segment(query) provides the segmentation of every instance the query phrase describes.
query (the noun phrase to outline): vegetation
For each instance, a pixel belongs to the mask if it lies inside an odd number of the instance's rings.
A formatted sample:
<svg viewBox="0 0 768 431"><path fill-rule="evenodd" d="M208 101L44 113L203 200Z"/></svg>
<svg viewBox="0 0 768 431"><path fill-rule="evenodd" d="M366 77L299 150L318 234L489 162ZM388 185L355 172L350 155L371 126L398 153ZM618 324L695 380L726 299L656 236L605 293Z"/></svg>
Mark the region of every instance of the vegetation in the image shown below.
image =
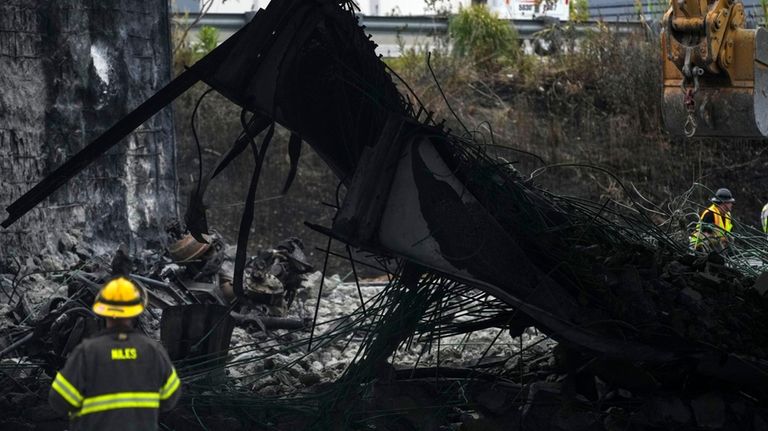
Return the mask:
<svg viewBox="0 0 768 431"><path fill-rule="evenodd" d="M457 56L469 59L480 67L488 68L493 65L514 60L519 56L519 44L516 30L505 20L500 20L496 14L491 13L485 5L474 5L461 9L458 14L450 19L449 28L449 33L453 43L453 51Z"/></svg>
<svg viewBox="0 0 768 431"><path fill-rule="evenodd" d="M569 3L569 7L570 19L575 22L583 22L589 20L589 0L574 0Z"/></svg>
<svg viewBox="0 0 768 431"><path fill-rule="evenodd" d="M217 47L219 43L219 31L217 28L209 26L202 26L197 37L197 42L192 45L192 49L201 57L207 54Z"/></svg>
<svg viewBox="0 0 768 431"><path fill-rule="evenodd" d="M195 42L189 42L189 23L185 23L173 29L173 43L174 49L173 66L175 74L179 74L187 67L193 64L217 47L220 42L219 29L209 26L202 26L199 31Z"/></svg>
<svg viewBox="0 0 768 431"><path fill-rule="evenodd" d="M768 22L768 0L760 0L760 5L762 12L762 24L764 28Z"/></svg>

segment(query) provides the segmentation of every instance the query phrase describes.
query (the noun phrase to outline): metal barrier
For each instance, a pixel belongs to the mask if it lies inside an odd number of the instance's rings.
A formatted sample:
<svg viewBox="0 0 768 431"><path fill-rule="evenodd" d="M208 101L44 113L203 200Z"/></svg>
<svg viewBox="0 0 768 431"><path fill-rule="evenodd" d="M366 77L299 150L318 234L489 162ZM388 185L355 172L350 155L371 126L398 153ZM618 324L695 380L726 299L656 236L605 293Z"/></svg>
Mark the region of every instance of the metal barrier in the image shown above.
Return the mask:
<svg viewBox="0 0 768 431"><path fill-rule="evenodd" d="M375 41L378 35L388 35L397 34L404 37L411 36L437 36L446 34L448 27L448 18L444 16L371 16L359 15L359 21L372 36ZM247 12L240 14L206 14L201 17L199 13L177 14L173 15L173 22L180 25L195 23L192 27L193 30L205 26L217 27L224 35L235 31L249 22L255 12ZM534 34L549 27L555 20L532 21L528 20L508 20L514 27L522 39L531 39ZM642 28L643 23L635 21L612 22L606 21L601 23L608 26L615 31L625 33L633 32ZM574 24L577 35L598 29L599 21L588 21Z"/></svg>

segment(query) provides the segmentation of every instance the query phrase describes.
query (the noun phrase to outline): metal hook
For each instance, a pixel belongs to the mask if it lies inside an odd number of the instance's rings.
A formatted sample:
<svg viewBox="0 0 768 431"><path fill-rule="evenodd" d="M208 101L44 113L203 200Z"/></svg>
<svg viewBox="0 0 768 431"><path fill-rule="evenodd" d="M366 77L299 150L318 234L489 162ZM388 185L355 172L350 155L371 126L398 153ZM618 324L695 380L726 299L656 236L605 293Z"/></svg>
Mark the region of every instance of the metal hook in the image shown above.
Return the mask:
<svg viewBox="0 0 768 431"><path fill-rule="evenodd" d="M684 133L686 137L690 138L694 136L696 132L697 124L695 119L693 115L689 114L687 118L686 122L684 126Z"/></svg>

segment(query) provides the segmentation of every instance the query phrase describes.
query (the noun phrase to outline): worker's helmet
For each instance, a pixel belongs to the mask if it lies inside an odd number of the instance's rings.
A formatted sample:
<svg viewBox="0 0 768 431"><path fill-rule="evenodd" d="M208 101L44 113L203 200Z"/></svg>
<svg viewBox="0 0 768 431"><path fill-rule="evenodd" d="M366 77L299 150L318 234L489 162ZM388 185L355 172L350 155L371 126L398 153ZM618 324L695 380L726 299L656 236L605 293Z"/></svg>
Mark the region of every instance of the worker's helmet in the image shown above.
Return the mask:
<svg viewBox="0 0 768 431"><path fill-rule="evenodd" d="M93 310L96 314L104 317L119 318L131 318L137 316L143 312L145 307L145 300L139 287L127 278L119 277L108 282L100 291L97 296L93 306Z"/></svg>
<svg viewBox="0 0 768 431"><path fill-rule="evenodd" d="M736 202L732 195L729 189L725 188L721 188L716 191L715 196L710 199L713 203L723 203Z"/></svg>

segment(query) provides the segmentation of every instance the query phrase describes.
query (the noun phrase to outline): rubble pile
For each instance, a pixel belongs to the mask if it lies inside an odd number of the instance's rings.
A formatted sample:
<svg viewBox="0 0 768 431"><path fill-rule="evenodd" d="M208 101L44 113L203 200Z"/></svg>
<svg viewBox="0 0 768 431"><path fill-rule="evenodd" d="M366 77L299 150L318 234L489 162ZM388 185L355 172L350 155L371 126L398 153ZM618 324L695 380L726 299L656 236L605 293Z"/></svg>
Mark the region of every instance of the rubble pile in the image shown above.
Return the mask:
<svg viewBox="0 0 768 431"><path fill-rule="evenodd" d="M188 306L207 313L212 310L223 310L230 327L238 323L240 335L232 344L254 343L248 334L282 329L307 330L310 321L302 303L291 307L297 295L306 297L308 289L317 289L305 279L314 270L304 257L302 241L292 237L272 249L262 251L248 260L246 284L248 295L235 302L231 292L232 268L232 251L217 234L209 236L207 244L195 242L175 225L168 228L168 248L159 250L146 250L131 257L126 247L104 253L88 248L80 238L65 233L40 255L19 261L11 258L3 264L3 272L0 276L0 290L4 296L0 317L0 356L3 379L14 384L4 386L4 402L0 407L14 419L19 406L18 392L38 395L26 401L37 403L45 401L50 377L62 366L68 354L83 339L103 329L103 322L94 315L90 308L96 293L107 280L118 275L128 275L143 288L147 310L139 319L139 329L152 337L163 341L174 358L182 362L214 353L226 355L230 340L227 330L217 335L216 348L196 351L180 349L173 325L183 324ZM224 323L204 326L206 331L229 326Z"/></svg>
<svg viewBox="0 0 768 431"><path fill-rule="evenodd" d="M651 249L627 247L591 266L595 277L605 279L603 286L592 295L601 299L594 304L607 304L610 308L610 314L633 326L625 331L637 333L646 342L675 352L695 351L704 347L718 349L723 352L747 355L758 358L767 358L765 348L768 337L768 303L760 291L762 283L756 286L754 278L744 275L728 266L724 257L718 254L676 256Z"/></svg>
<svg viewBox="0 0 768 431"><path fill-rule="evenodd" d="M389 360L392 368L381 368L358 397L344 398L346 424L366 424L372 429L388 429L395 424L401 429L440 430L651 430L763 430L768 422L768 414L761 389L765 374L760 358L732 354L724 348L715 359L695 355L702 351L702 341L683 342L689 333L683 331L679 336L660 333L654 343L671 351L684 352L689 356L672 357L665 363L600 357L585 347L566 342L555 343L544 337L531 338L533 332L527 328L520 339L522 350L514 347L515 339L499 341L507 346L490 355L475 356L473 361L452 361L449 348L444 348L442 361L428 363L401 356L401 349ZM734 337L733 347L749 347L748 337L726 331L735 330L722 311L706 310L721 296L740 297L724 302L735 316L750 318L749 311L762 309L748 279L729 269L715 256L686 256L660 265L657 278L651 278L637 259L644 256L639 248L609 261L630 272L642 271L646 279L637 278L634 302L661 315L677 315L686 326L702 324L702 319L713 319L709 327L723 338ZM680 268L688 272L688 280L719 278L724 291L714 294L692 281L683 287L677 279ZM670 290L669 298L655 298L652 279ZM515 327L500 325L505 336L517 332ZM650 344L653 329L642 328ZM425 333L436 330L434 325L420 330ZM729 374L715 372L719 366L726 368ZM623 310L630 314L630 304L622 304ZM754 305L740 307L741 299Z"/></svg>
<svg viewBox="0 0 768 431"><path fill-rule="evenodd" d="M575 430L764 429L768 415L762 404L764 315L764 281L736 272L723 256L678 254L636 245L618 249L591 247L580 250L579 262L589 262L590 288L580 299L584 309L615 317L600 328L615 338L616 334L675 353L667 362L607 358L567 341L557 343L507 304L468 285L450 281L428 284L431 293L412 335L399 344L375 379L365 382L366 391L348 393L344 411L329 407L327 416L344 415L349 423L366 423L373 429L388 429L395 423L408 429L440 430L509 429ZM246 287L254 295L240 303L230 295L232 248L214 233L205 244L190 241L184 231L171 226L167 248L130 256L123 247L102 255L79 242L45 251L51 259L31 258L23 262L23 271L0 276L0 287L6 298L0 323L0 374L5 385L0 405L5 425L20 429L58 429L63 423L44 404L50 376L61 366L68 352L83 338L101 329L88 307L96 290L113 274L130 272L148 293L149 312L141 318L141 329L161 340L163 312L181 304L207 304L227 309L234 325L221 362L199 366L203 352L188 352L176 361L187 387L187 400L192 399L207 426L224 423L233 430L250 428L242 409L275 409L292 399L312 412L326 405L312 396L341 398L351 365L364 359L371 340L388 331L383 321L403 299L398 277L371 283L343 282L338 275L325 278L301 257L302 243L294 238L248 258ZM275 412L274 430L310 426L316 413L296 416L291 421ZM188 420L195 415L184 405L164 420L167 425L195 428ZM700 353L712 349L722 353L715 362ZM718 374L718 367L727 364L728 375Z"/></svg>
<svg viewBox="0 0 768 431"><path fill-rule="evenodd" d="M99 254L78 242L75 246L80 252L72 262L61 259L52 273L35 270L42 259L32 257L22 272L2 275L2 290L15 299L5 304L0 326L0 378L5 382L0 400L0 428L31 429L61 429L64 421L48 408L46 402L50 379L79 341L101 330L101 322L89 311L93 296L105 281L116 274L129 272L148 294L148 311L140 318L140 329L156 339L162 339L163 313L180 303L202 301L214 305L227 300L226 286L231 279L232 250L216 235L209 237L210 247L178 242L187 237L171 227L166 250L149 250L131 257L123 246L106 254ZM301 259L302 242L292 238L272 250L265 250L249 258L247 285L257 295L240 306L226 303L235 324L226 354L226 362L218 365L219 373L207 366L201 371L194 357L176 358L177 367L185 382L187 397L204 400L210 390L223 391L215 400L247 390L246 399L273 399L325 390L341 377L360 352L360 345L376 328L362 324L371 317L362 311L360 299L368 305L386 296L387 281L343 283L338 275L324 278ZM507 330L499 337L496 327L474 330L470 343L462 334L446 337L441 351L433 350L433 343L415 342L398 350L397 363L400 370L440 366L462 368L474 366L483 354L490 359L506 358L519 347ZM537 353L548 351L553 343L542 334L532 330L520 341ZM190 412L183 407L166 419L167 423L184 424ZM314 336L316 347L306 350L315 305L319 305ZM216 414L203 408L201 415L216 424ZM300 266L292 266L285 257L289 252ZM179 256L180 245L190 256ZM368 309L367 313L376 313L376 307ZM214 268L210 261L221 263Z"/></svg>
<svg viewBox="0 0 768 431"><path fill-rule="evenodd" d="M244 297L236 299L232 289L234 251L216 233L204 236L207 243L196 242L179 224L169 226L166 250L147 250L132 257L124 247L102 254L67 236L42 255L5 265L0 285L7 300L0 326L0 373L6 385L0 404L6 427L33 429L47 423L54 429L62 424L44 405L49 378L81 339L99 330L99 322L88 310L97 289L113 274L129 274L147 291L148 312L141 319L141 329L168 344L187 387L187 400L194 400L195 412L183 406L164 422L189 429L188 418L201 414L208 425L225 422L230 429L250 429L252 410L270 412L273 429L308 428L317 418L346 417L339 429L363 423L373 429L543 429L564 430L765 429L768 417L763 405L765 377L765 277L750 277L734 269L732 259L721 254L695 255L637 241L607 241L574 218L568 227L580 238L577 246L542 254L539 243L526 243L532 258L562 262L550 275L567 288L581 312L566 324L587 327L604 343L622 350L622 357L600 354L591 338L579 345L476 287L426 272L419 278L429 292L423 305L409 300L400 275L376 284L342 283L339 276L324 278L305 260L301 240L291 239L247 258ZM163 335L163 320L180 306L228 316L230 324L205 351L175 349L176 338ZM386 362L360 372L356 390L349 391L350 365L366 362L377 338L397 340ZM415 326L396 319L396 335L387 324L399 305L415 310ZM278 413L289 401L302 405L305 412L290 419ZM327 400L345 400L344 407L327 404ZM182 313L175 325L182 327L186 318Z"/></svg>

